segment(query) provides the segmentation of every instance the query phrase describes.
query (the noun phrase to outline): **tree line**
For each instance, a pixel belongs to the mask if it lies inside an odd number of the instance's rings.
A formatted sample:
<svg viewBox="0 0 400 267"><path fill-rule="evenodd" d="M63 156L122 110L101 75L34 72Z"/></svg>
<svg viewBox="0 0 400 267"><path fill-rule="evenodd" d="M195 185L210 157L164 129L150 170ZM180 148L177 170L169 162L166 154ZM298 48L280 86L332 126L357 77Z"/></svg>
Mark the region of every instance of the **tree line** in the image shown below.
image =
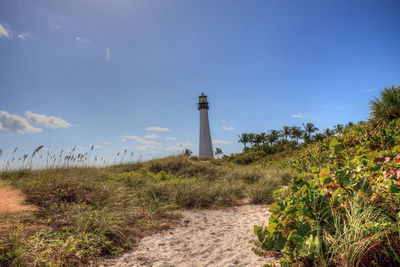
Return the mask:
<svg viewBox="0 0 400 267"><path fill-rule="evenodd" d="M268 133L262 132L258 134L252 133L243 133L237 137L239 138L238 142L244 144L244 151L248 150L249 148L246 144L250 144L250 147L258 146L267 144L272 147L275 143L280 142L285 143L290 142L294 142L295 144L299 144L299 140L302 140L305 144L316 142L324 140L323 139L342 132L345 129L355 124L351 122L345 125L339 123L333 127L334 129L327 128L322 132L317 132L320 130L312 123L302 124L303 128L296 126L285 126L280 130L273 129L268 131Z"/></svg>

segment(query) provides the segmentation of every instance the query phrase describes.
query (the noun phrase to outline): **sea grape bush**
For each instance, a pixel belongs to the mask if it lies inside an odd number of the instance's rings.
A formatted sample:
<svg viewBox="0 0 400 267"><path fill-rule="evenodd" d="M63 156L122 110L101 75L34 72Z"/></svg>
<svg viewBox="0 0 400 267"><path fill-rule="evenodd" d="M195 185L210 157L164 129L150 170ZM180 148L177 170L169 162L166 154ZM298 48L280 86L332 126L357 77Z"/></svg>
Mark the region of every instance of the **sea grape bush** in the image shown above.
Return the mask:
<svg viewBox="0 0 400 267"><path fill-rule="evenodd" d="M276 203L270 206L271 216L267 227L255 226L255 233L258 239L253 250L257 253L268 251L283 252L282 266L298 263L305 265L320 264L327 266L339 264L352 265L387 264L394 266L400 264L400 230L399 226L400 206L400 120L395 120L384 126L378 126L372 120L348 128L344 133L331 137L309 147L299 156L290 161L295 174L288 186L275 192ZM346 251L341 248L347 246ZM351 239L345 239L352 235Z"/></svg>

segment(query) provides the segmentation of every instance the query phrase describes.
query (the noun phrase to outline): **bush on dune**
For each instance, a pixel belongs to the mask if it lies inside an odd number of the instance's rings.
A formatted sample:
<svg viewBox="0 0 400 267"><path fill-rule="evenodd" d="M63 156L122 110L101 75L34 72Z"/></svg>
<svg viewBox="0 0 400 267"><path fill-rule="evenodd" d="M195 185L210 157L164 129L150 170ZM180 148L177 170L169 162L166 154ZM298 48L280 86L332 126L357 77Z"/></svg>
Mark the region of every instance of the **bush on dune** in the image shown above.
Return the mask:
<svg viewBox="0 0 400 267"><path fill-rule="evenodd" d="M288 187L275 192L277 202L269 207L272 214L267 227L255 227L255 232L258 238L254 251L260 254L267 250L283 252L284 258L280 261L284 267L292 264L334 266L332 265L357 266L398 266L400 262L400 154L400 118L377 125L375 118L371 121L352 126L338 135L305 147L300 155L291 158L291 168L295 174Z"/></svg>

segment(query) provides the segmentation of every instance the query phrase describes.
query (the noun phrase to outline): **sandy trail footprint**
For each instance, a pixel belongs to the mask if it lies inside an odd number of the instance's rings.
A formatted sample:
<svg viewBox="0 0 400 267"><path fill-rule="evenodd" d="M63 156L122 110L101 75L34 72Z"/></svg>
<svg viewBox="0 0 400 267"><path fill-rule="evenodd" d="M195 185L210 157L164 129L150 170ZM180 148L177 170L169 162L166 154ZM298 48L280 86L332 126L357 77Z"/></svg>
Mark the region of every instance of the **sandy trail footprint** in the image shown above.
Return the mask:
<svg viewBox="0 0 400 267"><path fill-rule="evenodd" d="M135 251L127 253L116 259L110 260L104 263L104 266L151 266L155 267L190 266L211 266L215 267L232 266L261 266L267 263L274 263L278 265L278 260L274 258L267 258L259 257L251 251L252 244L247 241L254 238L253 229L254 225L266 224L270 214L267 206L253 205L244 205L239 207L226 210L211 210L191 212L188 211L184 212L184 218L181 219L184 226L143 238L139 244Z"/></svg>

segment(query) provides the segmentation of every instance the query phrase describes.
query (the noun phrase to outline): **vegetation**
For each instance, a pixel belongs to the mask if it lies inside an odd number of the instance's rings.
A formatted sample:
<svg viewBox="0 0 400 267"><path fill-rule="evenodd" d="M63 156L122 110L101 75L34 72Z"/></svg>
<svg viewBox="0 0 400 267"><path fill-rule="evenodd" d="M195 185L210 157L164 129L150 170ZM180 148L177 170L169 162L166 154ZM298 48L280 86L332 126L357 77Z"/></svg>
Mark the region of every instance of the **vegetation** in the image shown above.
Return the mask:
<svg viewBox="0 0 400 267"><path fill-rule="evenodd" d="M176 223L181 209L226 207L233 206L246 197L253 203L269 203L273 200L272 192L289 180L288 174L256 167L240 166L219 160L203 161L196 157L182 155L151 161L117 165L104 168L82 167L64 167L41 170L29 170L5 171L0 174L2 182L19 189L25 194L27 203L35 205L37 209L30 212L0 215L0 224L8 226L0 228L0 266L9 265L58 266L85 265L99 257L119 254L133 247L141 237L167 228Z"/></svg>
<svg viewBox="0 0 400 267"><path fill-rule="evenodd" d="M141 237L169 227L178 221L180 209L227 207L233 206L247 198L253 203L275 203L270 206L271 216L267 226L255 226L254 252L261 255L272 253L282 254L281 265L286 266L384 266L400 266L400 86L384 89L380 98L371 101L371 119L366 122L339 124L321 131L312 123L304 123L301 128L297 126L285 126L280 130L271 130L259 133L244 133L239 136L239 142L243 144L243 153L224 157L221 148L216 148L215 154L223 159L198 158L188 148L182 155L144 162L122 164L99 168L89 167L90 152L75 154L74 148L70 153L37 158L43 146L39 146L31 155L16 156L16 148L0 174L1 181L20 190L25 194L27 203L36 207L22 214L0 214L0 265L21 265L28 264L40 266L85 265L103 256L119 254L133 247ZM116 155L123 162L127 154L126 150ZM44 170L31 170L36 166L45 166ZM15 162L19 162L20 168L12 170ZM105 162L95 156L94 161ZM39 164L41 159L46 164Z"/></svg>
<svg viewBox="0 0 400 267"><path fill-rule="evenodd" d="M321 141L306 145L296 154L278 160L281 165L291 169L293 177L288 186L275 192L276 203L269 207L272 214L267 227L255 226L256 241L254 251L260 254L270 251L283 253L281 264L286 267L294 264L308 266L314 265L329 266L398 266L400 262L400 120L397 115L389 116L376 110L384 111L393 110L396 103L400 103L400 95L394 98L393 88L383 90L377 107L372 107L372 120L355 125L351 124L344 128L336 126L336 135L327 136Z"/></svg>

